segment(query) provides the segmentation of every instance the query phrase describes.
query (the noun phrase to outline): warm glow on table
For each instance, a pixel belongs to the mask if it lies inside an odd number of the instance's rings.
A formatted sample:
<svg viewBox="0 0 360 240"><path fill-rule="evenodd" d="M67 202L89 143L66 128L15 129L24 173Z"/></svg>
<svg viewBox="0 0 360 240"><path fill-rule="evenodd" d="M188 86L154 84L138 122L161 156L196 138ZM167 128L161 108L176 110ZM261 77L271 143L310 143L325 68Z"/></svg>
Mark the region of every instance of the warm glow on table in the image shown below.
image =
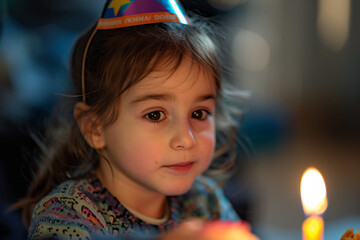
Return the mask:
<svg viewBox="0 0 360 240"><path fill-rule="evenodd" d="M319 171L314 168L310 168L305 171L302 177L300 190L302 203L305 215L309 216L303 223L302 228L303 240L323 240L324 225L324 221L320 215L324 213L328 205L326 194L326 189L325 182L322 176Z"/></svg>

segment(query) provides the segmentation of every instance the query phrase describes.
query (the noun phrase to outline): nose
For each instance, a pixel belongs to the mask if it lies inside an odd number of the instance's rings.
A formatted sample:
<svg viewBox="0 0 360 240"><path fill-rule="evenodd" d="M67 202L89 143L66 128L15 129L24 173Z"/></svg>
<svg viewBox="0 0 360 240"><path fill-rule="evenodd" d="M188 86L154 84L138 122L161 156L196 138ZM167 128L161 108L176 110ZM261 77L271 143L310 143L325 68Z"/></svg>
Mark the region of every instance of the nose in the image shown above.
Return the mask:
<svg viewBox="0 0 360 240"><path fill-rule="evenodd" d="M175 132L170 141L170 146L175 150L187 150L191 148L195 145L196 141L193 132L189 123L183 123L183 124L174 126Z"/></svg>

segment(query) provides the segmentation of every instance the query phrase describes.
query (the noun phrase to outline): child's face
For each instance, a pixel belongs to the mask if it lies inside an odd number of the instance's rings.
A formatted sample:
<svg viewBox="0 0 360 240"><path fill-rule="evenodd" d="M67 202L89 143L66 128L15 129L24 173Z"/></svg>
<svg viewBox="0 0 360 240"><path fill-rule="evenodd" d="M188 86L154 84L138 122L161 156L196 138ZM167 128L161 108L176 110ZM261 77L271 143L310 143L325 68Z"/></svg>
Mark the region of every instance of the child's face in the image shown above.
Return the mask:
<svg viewBox="0 0 360 240"><path fill-rule="evenodd" d="M142 191L148 191L160 193L166 195L177 195L185 193L191 186L196 177L206 170L209 165L213 155L215 144L215 129L214 124L216 90L213 76L185 57L178 69L172 75L169 67L153 72L140 82L131 88L121 96L119 107L119 116L115 123L104 129L103 136L105 143L104 153L112 167L116 181L120 184L129 184Z"/></svg>

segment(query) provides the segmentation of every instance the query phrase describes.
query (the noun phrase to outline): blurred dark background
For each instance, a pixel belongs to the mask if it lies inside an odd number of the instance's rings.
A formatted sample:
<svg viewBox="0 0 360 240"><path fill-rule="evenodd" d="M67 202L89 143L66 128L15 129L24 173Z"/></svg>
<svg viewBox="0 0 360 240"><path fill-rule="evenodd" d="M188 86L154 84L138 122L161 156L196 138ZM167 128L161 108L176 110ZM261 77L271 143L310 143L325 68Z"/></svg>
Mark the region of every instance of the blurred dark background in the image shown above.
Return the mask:
<svg viewBox="0 0 360 240"><path fill-rule="evenodd" d="M315 166L323 175L327 186L329 206L325 214L325 240L338 239L348 227L360 232L360 177L360 150L359 145L360 123L360 27L360 2L355 0L320 0L312 1L292 0L182 0L184 7L203 16L220 25L224 35L221 47L226 51L224 62L234 73L228 76L242 89L249 100L240 103L244 110L241 135L253 154L241 160L238 174L226 185L226 192L243 218L250 222L255 233L265 240L301 239L301 223L305 218L301 206L299 189L301 175L308 166ZM62 1L28 0L2 0L0 4L0 147L2 152L0 167L0 239L23 239L27 233L22 225L18 211L6 211L10 204L24 196L30 179L30 164L38 147L30 134L41 135L55 105L70 86L68 67L69 55L77 35L94 23L100 14L105 1L93 0Z"/></svg>

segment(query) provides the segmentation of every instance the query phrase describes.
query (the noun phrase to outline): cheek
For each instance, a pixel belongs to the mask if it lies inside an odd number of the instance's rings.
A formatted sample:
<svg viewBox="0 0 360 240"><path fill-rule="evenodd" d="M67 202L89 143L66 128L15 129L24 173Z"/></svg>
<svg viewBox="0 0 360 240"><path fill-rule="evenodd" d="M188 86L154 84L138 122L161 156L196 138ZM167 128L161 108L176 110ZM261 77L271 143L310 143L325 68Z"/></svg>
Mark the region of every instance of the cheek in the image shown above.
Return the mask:
<svg viewBox="0 0 360 240"><path fill-rule="evenodd" d="M215 129L215 125L213 120L211 123L208 131L204 132L203 136L205 140L206 141L207 141L208 148L211 149L212 153L213 151L214 153L216 140Z"/></svg>
<svg viewBox="0 0 360 240"><path fill-rule="evenodd" d="M208 158L209 160L209 162L212 158L215 148L215 134L212 132L208 132L200 135L199 139L201 142L201 150L203 155L204 153L204 157Z"/></svg>
<svg viewBox="0 0 360 240"><path fill-rule="evenodd" d="M134 143L128 142L123 150L122 156L126 157L131 163L131 165L141 168L154 168L154 166L158 165L160 161L159 159L162 154L160 153L162 152L160 144L159 143L158 145L156 141L152 141L148 140L150 141L143 141Z"/></svg>

